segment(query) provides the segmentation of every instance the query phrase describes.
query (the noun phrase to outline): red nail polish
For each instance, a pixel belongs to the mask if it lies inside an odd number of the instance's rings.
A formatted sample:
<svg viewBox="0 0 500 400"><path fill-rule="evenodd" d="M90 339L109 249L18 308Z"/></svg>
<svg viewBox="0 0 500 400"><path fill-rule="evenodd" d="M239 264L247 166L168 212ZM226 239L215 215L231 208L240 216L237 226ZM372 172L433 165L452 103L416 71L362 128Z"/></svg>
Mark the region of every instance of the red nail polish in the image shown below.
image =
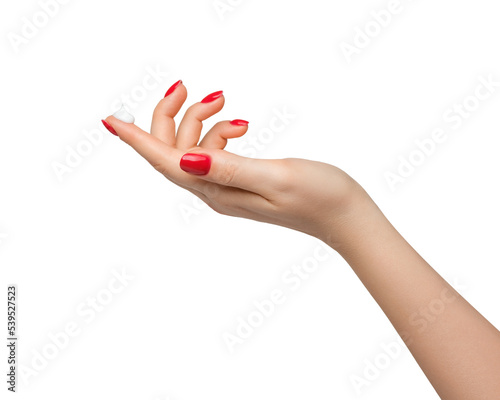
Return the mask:
<svg viewBox="0 0 500 400"><path fill-rule="evenodd" d="M250 123L247 121L239 119L235 119L235 120L230 121L230 124L237 126L246 126Z"/></svg>
<svg viewBox="0 0 500 400"><path fill-rule="evenodd" d="M108 131L117 136L118 136L114 128L108 123L104 120L101 120L103 124L106 128Z"/></svg>
<svg viewBox="0 0 500 400"><path fill-rule="evenodd" d="M212 93L205 97L201 102L202 103L208 103L213 101L221 97L223 93L223 91L219 91Z"/></svg>
<svg viewBox="0 0 500 400"><path fill-rule="evenodd" d="M182 80L179 80L170 87L167 91L164 97L166 97L173 93L177 87L181 84L182 84Z"/></svg>
<svg viewBox="0 0 500 400"><path fill-rule="evenodd" d="M211 165L211 160L209 156L202 154L187 153L183 155L180 161L180 168L184 171L191 174L196 175L205 175L209 172Z"/></svg>

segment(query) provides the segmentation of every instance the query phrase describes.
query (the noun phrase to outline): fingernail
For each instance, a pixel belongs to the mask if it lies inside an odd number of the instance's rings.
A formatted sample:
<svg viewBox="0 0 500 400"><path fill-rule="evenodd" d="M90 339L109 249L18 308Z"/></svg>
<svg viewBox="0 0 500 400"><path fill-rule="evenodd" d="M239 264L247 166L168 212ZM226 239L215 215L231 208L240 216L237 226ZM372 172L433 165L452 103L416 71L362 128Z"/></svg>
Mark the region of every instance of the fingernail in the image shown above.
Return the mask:
<svg viewBox="0 0 500 400"><path fill-rule="evenodd" d="M166 97L173 93L177 87L181 84L182 84L182 80L179 80L170 87L167 91L164 97Z"/></svg>
<svg viewBox="0 0 500 400"><path fill-rule="evenodd" d="M202 103L208 103L213 101L221 97L223 93L223 91L219 91L212 93L205 97L201 102Z"/></svg>
<svg viewBox="0 0 500 400"><path fill-rule="evenodd" d="M104 120L101 120L103 124L106 128L108 131L117 136L118 136L114 128L108 123Z"/></svg>
<svg viewBox="0 0 500 400"><path fill-rule="evenodd" d="M191 174L196 175L205 175L209 172L211 165L211 160L208 155L200 154L188 153L183 155L180 161L180 168L184 171Z"/></svg>
<svg viewBox="0 0 500 400"><path fill-rule="evenodd" d="M248 121L239 119L235 119L235 120L230 121L230 124L237 126L246 126L250 123Z"/></svg>

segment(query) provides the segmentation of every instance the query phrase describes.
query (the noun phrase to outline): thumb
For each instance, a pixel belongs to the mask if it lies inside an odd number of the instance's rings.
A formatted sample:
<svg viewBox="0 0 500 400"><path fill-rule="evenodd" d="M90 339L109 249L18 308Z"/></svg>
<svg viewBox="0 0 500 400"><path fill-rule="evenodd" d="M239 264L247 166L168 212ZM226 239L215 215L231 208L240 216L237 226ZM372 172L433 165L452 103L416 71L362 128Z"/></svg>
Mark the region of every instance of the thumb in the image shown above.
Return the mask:
<svg viewBox="0 0 500 400"><path fill-rule="evenodd" d="M277 177L273 170L276 160L266 160L247 158L230 153L224 150L199 148L192 152L184 154L180 161L180 168L187 173L198 176L199 178L225 186L230 186L239 188L256 193L263 192L268 187L277 183Z"/></svg>

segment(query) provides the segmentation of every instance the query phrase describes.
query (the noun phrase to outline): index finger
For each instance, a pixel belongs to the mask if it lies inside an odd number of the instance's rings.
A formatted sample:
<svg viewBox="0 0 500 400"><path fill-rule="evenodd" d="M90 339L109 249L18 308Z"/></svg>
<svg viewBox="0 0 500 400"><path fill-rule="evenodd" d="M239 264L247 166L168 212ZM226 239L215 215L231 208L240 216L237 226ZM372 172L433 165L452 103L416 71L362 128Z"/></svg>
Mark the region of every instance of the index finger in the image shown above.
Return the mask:
<svg viewBox="0 0 500 400"><path fill-rule="evenodd" d="M158 138L153 136L131 123L126 123L112 116L108 116L105 120L115 131L118 137L133 148L157 170L171 179L182 178L182 174L178 166L182 153L183 152L168 145Z"/></svg>

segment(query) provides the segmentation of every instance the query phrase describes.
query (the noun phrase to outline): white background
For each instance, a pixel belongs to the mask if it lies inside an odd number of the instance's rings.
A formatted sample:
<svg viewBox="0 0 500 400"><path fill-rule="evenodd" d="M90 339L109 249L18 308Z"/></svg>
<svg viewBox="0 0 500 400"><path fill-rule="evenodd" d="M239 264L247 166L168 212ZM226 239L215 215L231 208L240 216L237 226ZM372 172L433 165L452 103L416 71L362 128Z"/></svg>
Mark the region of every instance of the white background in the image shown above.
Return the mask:
<svg viewBox="0 0 500 400"><path fill-rule="evenodd" d="M222 119L242 118L251 121L248 137L267 141L255 155L265 158L300 157L336 164L360 182L412 245L482 313L498 327L499 281L499 169L500 87L480 104L458 127L442 118L446 110L473 94L481 78L500 81L498 2L493 0L461 1L401 0L399 13L348 62L340 47L343 42L353 45L356 32L374 20L373 12L387 9L389 1L220 1L231 6L217 13L212 0L182 1L69 1L44 20L38 1L3 2L0 17L4 39L1 43L0 252L2 297L11 282L18 286L19 361L34 375L18 374L18 399L311 399L438 399L434 391L406 349L389 361L390 365L358 393L350 379L364 376L365 363L384 359L382 345L394 342L398 335L345 262L333 254L294 291L281 280L284 272L310 258L319 241L286 229L218 215L194 202L192 195L169 183L128 147L102 128L99 120L114 112L118 100L125 95L139 126L148 129L153 108L171 84L182 78L189 92L188 103L199 101L213 91L224 90L227 106L205 126ZM236 333L238 317L245 318L276 288L287 297L253 334L230 352L222 337L224 332ZM397 171L400 156L406 158L417 148L414 140L428 138L437 127L445 130L447 137L404 182L391 191L384 174ZM89 323L80 313L88 298L102 296L114 273L124 270L133 278ZM63 331L69 322L78 325L79 332L36 372L32 364L51 342L48 335ZM285 109L295 117L279 132L266 132L277 110ZM25 44L12 45L13 35L22 35L23 26L34 19L41 27ZM69 152L86 151L59 179L53 166L66 164ZM2 316L1 371L6 380L6 309ZM89 148L84 132L93 130L97 143ZM147 77L157 68L162 72L155 80ZM228 149L243 153L235 141Z"/></svg>

